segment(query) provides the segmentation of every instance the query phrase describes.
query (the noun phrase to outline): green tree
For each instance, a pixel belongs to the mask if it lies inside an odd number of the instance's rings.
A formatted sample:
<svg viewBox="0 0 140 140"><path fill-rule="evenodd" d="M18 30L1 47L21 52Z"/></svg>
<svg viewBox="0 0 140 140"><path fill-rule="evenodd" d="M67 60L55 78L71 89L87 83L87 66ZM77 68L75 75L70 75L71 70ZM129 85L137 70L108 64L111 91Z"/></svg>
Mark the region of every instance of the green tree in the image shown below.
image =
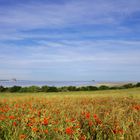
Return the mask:
<svg viewBox="0 0 140 140"><path fill-rule="evenodd" d="M77 88L74 86L71 86L67 87L68 91L77 91Z"/></svg>
<svg viewBox="0 0 140 140"><path fill-rule="evenodd" d="M131 83L129 83L124 85L121 87L128 88L133 88L135 86Z"/></svg>
<svg viewBox="0 0 140 140"><path fill-rule="evenodd" d="M20 86L12 86L14 87L10 87L9 90L11 92L19 92L21 88Z"/></svg>
<svg viewBox="0 0 140 140"><path fill-rule="evenodd" d="M140 83L139 81L136 85L136 87L140 87Z"/></svg>
<svg viewBox="0 0 140 140"><path fill-rule="evenodd" d="M102 85L99 87L99 90L108 90L110 88L108 86Z"/></svg>
<svg viewBox="0 0 140 140"><path fill-rule="evenodd" d="M48 92L49 87L47 86L42 86L41 89L42 92Z"/></svg>
<svg viewBox="0 0 140 140"><path fill-rule="evenodd" d="M53 87L48 87L48 92L58 92L58 91L57 87L51 86Z"/></svg>
<svg viewBox="0 0 140 140"><path fill-rule="evenodd" d="M5 90L6 89L2 86L0 86L0 92L4 92Z"/></svg>
<svg viewBox="0 0 140 140"><path fill-rule="evenodd" d="M31 86L29 87L28 88L28 92L40 92L41 91L40 87L36 86Z"/></svg>
<svg viewBox="0 0 140 140"><path fill-rule="evenodd" d="M94 86L87 86L88 90L91 91L98 90L98 87Z"/></svg>

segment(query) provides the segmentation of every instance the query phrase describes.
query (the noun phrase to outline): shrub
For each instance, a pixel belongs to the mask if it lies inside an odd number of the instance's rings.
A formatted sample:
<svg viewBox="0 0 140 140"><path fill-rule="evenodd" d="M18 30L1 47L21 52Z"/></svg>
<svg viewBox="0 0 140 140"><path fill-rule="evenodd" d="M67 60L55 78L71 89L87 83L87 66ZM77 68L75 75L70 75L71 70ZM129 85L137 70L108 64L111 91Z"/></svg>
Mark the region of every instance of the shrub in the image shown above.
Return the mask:
<svg viewBox="0 0 140 140"><path fill-rule="evenodd" d="M133 88L135 86L131 83L129 83L124 85L121 87L128 88Z"/></svg>
<svg viewBox="0 0 140 140"><path fill-rule="evenodd" d="M28 87L22 87L19 92L29 92Z"/></svg>
<svg viewBox="0 0 140 140"><path fill-rule="evenodd" d="M85 86L81 86L83 87L79 87L79 91L88 91L88 88Z"/></svg>
<svg viewBox="0 0 140 140"><path fill-rule="evenodd" d="M4 92L5 90L6 89L2 86L0 86L0 92Z"/></svg>
<svg viewBox="0 0 140 140"><path fill-rule="evenodd" d="M108 86L102 85L99 87L99 90L108 90L110 88Z"/></svg>
<svg viewBox="0 0 140 140"><path fill-rule="evenodd" d="M64 87L60 87L57 89L61 92L67 92L68 90L68 89L65 85Z"/></svg>
<svg viewBox="0 0 140 140"><path fill-rule="evenodd" d="M40 92L41 91L40 87L36 86L31 86L27 88L28 92Z"/></svg>
<svg viewBox="0 0 140 140"><path fill-rule="evenodd" d="M90 91L98 90L98 87L94 86L87 86L89 92Z"/></svg>
<svg viewBox="0 0 140 140"><path fill-rule="evenodd" d="M12 86L14 87L10 87L9 90L11 92L19 92L21 88L20 86Z"/></svg>
<svg viewBox="0 0 140 140"><path fill-rule="evenodd" d="M140 82L139 82L134 86L139 87L140 87Z"/></svg>
<svg viewBox="0 0 140 140"><path fill-rule="evenodd" d="M44 92L48 92L49 87L47 86L42 86L41 91Z"/></svg>
<svg viewBox="0 0 140 140"><path fill-rule="evenodd" d="M116 86L112 86L114 87L110 87L109 89L120 89L120 87Z"/></svg>
<svg viewBox="0 0 140 140"><path fill-rule="evenodd" d="M77 88L74 86L71 86L67 87L68 91L77 91Z"/></svg>
<svg viewBox="0 0 140 140"><path fill-rule="evenodd" d="M53 87L48 87L48 92L58 92L58 91L57 87L51 86Z"/></svg>

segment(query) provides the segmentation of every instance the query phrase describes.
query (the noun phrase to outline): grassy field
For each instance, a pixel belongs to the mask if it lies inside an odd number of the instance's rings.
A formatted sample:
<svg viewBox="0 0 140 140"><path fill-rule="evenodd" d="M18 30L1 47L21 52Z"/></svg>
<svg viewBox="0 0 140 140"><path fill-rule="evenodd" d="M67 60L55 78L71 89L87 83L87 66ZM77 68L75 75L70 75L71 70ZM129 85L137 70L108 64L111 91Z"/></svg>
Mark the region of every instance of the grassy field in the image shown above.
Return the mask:
<svg viewBox="0 0 140 140"><path fill-rule="evenodd" d="M72 92L50 93L0 93L0 140L16 140L20 139L31 140L97 140L139 140L140 138L140 88L131 88L133 89L117 90L94 91L88 92Z"/></svg>

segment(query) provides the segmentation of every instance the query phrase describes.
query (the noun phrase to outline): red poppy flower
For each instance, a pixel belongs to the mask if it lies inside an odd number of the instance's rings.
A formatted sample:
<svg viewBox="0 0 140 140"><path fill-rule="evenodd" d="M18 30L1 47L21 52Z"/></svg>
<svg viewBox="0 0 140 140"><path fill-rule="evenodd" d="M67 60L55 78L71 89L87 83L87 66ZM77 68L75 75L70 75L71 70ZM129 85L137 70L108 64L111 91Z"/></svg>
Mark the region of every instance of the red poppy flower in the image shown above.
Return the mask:
<svg viewBox="0 0 140 140"><path fill-rule="evenodd" d="M48 119L46 118L44 118L43 124L46 125L48 125Z"/></svg>
<svg viewBox="0 0 140 140"><path fill-rule="evenodd" d="M9 116L9 119L15 119L15 116Z"/></svg>
<svg viewBox="0 0 140 140"><path fill-rule="evenodd" d="M86 113L86 119L89 119L90 117L90 113L88 113L90 112Z"/></svg>
<svg viewBox="0 0 140 140"><path fill-rule="evenodd" d="M15 122L13 122L13 126L17 126L17 123Z"/></svg>
<svg viewBox="0 0 140 140"><path fill-rule="evenodd" d="M43 133L48 134L48 130L47 129L43 131L45 132Z"/></svg>
<svg viewBox="0 0 140 140"><path fill-rule="evenodd" d="M26 135L22 134L19 136L19 139L25 139L26 137Z"/></svg>
<svg viewBox="0 0 140 140"><path fill-rule="evenodd" d="M71 127L67 127L69 128L66 128L65 132L67 133L65 134L72 135L73 133L73 131Z"/></svg>

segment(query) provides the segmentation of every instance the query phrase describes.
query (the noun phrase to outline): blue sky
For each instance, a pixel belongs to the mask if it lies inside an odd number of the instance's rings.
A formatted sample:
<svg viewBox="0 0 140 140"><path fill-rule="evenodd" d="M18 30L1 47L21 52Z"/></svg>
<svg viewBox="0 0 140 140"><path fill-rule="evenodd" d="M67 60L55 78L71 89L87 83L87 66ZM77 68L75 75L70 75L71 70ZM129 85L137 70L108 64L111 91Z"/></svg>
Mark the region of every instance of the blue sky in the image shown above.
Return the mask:
<svg viewBox="0 0 140 140"><path fill-rule="evenodd" d="M38 0L0 0L0 79L9 79L14 78L32 80L88 80L119 81L140 81L140 1L138 0L93 0Z"/></svg>

